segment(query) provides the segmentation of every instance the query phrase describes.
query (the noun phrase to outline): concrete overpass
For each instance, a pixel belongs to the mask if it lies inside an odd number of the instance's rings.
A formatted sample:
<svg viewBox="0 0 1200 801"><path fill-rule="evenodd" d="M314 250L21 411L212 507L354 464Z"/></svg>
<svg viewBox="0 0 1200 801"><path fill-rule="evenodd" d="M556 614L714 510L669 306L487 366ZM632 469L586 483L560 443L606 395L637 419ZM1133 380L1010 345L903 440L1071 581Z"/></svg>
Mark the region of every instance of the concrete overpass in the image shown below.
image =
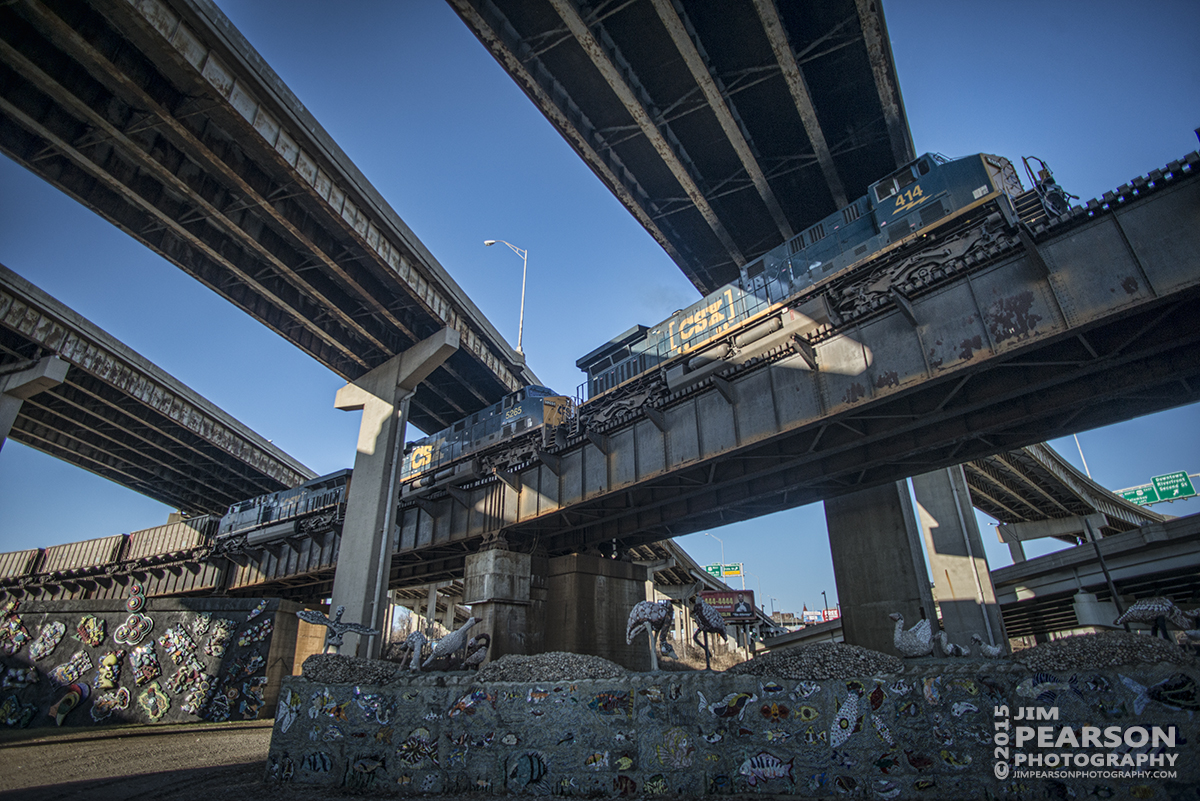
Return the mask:
<svg viewBox="0 0 1200 801"><path fill-rule="evenodd" d="M70 4L25 0L0 6L0 151L95 211L346 379L353 380L446 326L460 333L462 347L417 390L409 420L427 432L442 428L537 379L382 197L212 2L205 0L101 0Z"/></svg>
<svg viewBox="0 0 1200 801"><path fill-rule="evenodd" d="M0 265L0 374L23 370L52 354L66 366L65 381L21 400L10 430L1 434L189 513L223 513L228 506L239 500L296 485L315 476L312 471L116 339L4 267Z"/></svg>
<svg viewBox="0 0 1200 801"><path fill-rule="evenodd" d="M776 3L769 0L715 5L701 1L637 0L617 3L539 0L449 0L461 18L600 179L668 253L703 295L736 278L737 268L864 194L868 185L914 157L881 4L858 0L811 3Z"/></svg>
<svg viewBox="0 0 1200 801"><path fill-rule="evenodd" d="M992 578L1009 637L1036 636L1079 628L1072 602L1079 591L1094 594L1101 603L1112 602L1112 595L1092 543L1079 545L992 571ZM1200 602L1200 514L1174 518L1101 539L1098 544L1118 594L1126 605L1137 599L1156 596L1169 597L1184 609L1195 609Z"/></svg>

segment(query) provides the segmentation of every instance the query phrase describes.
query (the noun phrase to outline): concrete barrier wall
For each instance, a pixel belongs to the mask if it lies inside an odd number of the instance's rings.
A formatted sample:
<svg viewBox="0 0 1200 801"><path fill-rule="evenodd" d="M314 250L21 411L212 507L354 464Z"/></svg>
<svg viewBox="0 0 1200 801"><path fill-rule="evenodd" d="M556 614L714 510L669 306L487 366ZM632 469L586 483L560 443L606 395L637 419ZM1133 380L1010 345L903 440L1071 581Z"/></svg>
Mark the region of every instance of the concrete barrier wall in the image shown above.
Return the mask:
<svg viewBox="0 0 1200 801"><path fill-rule="evenodd" d="M26 601L0 615L0 725L34 728L57 725L51 711L70 691L71 684L86 685L86 694L62 719L61 725L74 727L126 723L165 723L189 721L269 718L275 709L281 680L297 666L297 604L277 599L173 598L147 600L138 614L152 621L151 629L131 646L130 611L121 600ZM119 667L114 676L101 677L106 656ZM143 657L153 653L157 673ZM58 631L57 645L46 650Z"/></svg>
<svg viewBox="0 0 1200 801"><path fill-rule="evenodd" d="M273 781L357 788L407 795L472 791L542 795L632 797L663 795L701 796L753 792L797 798L851 797L877 799L1045 798L1167 798L1200 784L1200 763L1195 759L1200 707L1199 670L1165 664L1060 674L1032 673L1005 665L974 662L974 666L914 668L904 675L814 682L699 673L643 673L616 680L481 685L465 674L399 678L384 685L318 684L297 676L283 681L267 771ZM1053 771L1066 758L1075 774L1030 776L1019 770ZM1078 740L1095 733L1101 739L1073 746L1064 728ZM1033 737L1016 747L1016 734L1023 725ZM1141 744L1142 733L1161 740Z"/></svg>

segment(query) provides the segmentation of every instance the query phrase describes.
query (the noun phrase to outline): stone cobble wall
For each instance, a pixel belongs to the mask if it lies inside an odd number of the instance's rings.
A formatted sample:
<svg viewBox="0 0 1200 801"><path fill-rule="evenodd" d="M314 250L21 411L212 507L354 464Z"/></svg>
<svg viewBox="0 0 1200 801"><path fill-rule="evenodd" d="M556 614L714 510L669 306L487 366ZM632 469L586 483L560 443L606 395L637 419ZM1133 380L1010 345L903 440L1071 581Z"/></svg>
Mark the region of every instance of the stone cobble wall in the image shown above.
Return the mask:
<svg viewBox="0 0 1200 801"><path fill-rule="evenodd" d="M1181 798L1200 784L1199 742L1200 674L1193 666L1162 664L1056 674L1031 672L1010 663L974 661L953 666L909 664L901 674L853 679L802 681L698 672L630 673L627 678L539 683L477 683L471 674L400 675L384 684L322 683L295 676L283 681L267 770L269 780L366 789L407 795L467 792L595 797L697 796L756 793L799 798L942 799L993 798ZM1117 738L1120 745L1038 747L1038 727L1053 727L1044 737L1059 738L1066 727L1079 740L1087 725ZM1035 755L1049 771L1049 754L1088 759L1087 776L1022 776ZM1175 741L1140 744L1140 729L1151 735L1155 726ZM1029 726L1035 737L1015 747L1017 726ZM1174 770L1175 778L1135 775L1142 770ZM1105 767L1091 767L1096 753Z"/></svg>
<svg viewBox="0 0 1200 801"><path fill-rule="evenodd" d="M116 723L163 723L268 718L274 710L281 677L292 672L297 605L275 599L182 598L145 600L138 608L119 600L27 601L5 609L0 624L0 726L21 727L110 725ZM271 652L280 632L284 630L283 655ZM60 723L53 712L65 711Z"/></svg>

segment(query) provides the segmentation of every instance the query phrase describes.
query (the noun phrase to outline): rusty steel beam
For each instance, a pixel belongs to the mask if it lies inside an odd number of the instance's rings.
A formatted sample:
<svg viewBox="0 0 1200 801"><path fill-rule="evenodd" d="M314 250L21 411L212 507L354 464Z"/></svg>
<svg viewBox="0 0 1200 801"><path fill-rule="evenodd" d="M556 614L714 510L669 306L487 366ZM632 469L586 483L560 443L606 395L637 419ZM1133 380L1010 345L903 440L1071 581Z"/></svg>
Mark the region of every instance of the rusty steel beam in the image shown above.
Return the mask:
<svg viewBox="0 0 1200 801"><path fill-rule="evenodd" d="M713 77L711 68L701 53L694 34L669 0L653 0L653 6L706 100L710 108L767 208L783 239L794 237L794 231L747 141L747 136L732 111L730 98L718 87ZM829 155L826 147L825 156Z"/></svg>
<svg viewBox="0 0 1200 801"><path fill-rule="evenodd" d="M637 92L638 83L630 68L622 60L614 45L606 47L598 40L570 0L550 0L551 4L593 65L650 144L661 158L693 205L697 209L737 266L742 266L746 259L696 181L690 162L679 143L669 139L651 117Z"/></svg>
<svg viewBox="0 0 1200 801"><path fill-rule="evenodd" d="M800 117L836 206L840 208L845 207L849 201L816 112L808 86L780 18L774 0L754 0L755 9L761 21L797 111ZM792 234L788 232L784 239L791 238Z"/></svg>
<svg viewBox="0 0 1200 801"><path fill-rule="evenodd" d="M905 113L895 72L890 43L881 5L877 0L855 0L863 34L879 99L881 103L894 158L897 164L904 164L914 159L916 155Z"/></svg>

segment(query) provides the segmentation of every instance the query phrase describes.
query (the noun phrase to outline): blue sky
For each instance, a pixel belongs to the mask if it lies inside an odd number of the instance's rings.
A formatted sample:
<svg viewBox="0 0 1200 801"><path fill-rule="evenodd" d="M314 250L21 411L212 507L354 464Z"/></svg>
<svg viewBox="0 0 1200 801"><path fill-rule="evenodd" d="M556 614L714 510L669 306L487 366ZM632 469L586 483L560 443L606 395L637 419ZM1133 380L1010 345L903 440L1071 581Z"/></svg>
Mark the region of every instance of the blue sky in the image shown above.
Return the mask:
<svg viewBox="0 0 1200 801"><path fill-rule="evenodd" d="M505 248L483 248L484 239L505 239L530 251L524 341L530 364L546 385L571 393L582 379L573 361L634 323L653 324L698 296L673 263L583 164L444 2L432 1L342 3L218 0L220 6L500 331L516 343L521 260ZM1200 60L1190 26L1195 6L1190 2L972 3L909 0L883 3L916 150L959 156L977 152L1043 157L1067 190L1089 199L1196 149ZM321 474L352 465L358 416L332 409L337 377L100 218L6 159L0 157L0 262L78 311ZM0 552L128 532L165 522L169 508L11 441L0 452ZM712 531L723 541L726 561L742 561L768 610L819 606L822 589L837 597L820 504ZM1200 471L1200 408L1191 406L1078 435L1092 475L1110 489L1128 487L1173 470ZM682 542L701 564L720 560L721 547L714 537L691 535ZM988 529L983 533L993 567L1008 563L1007 551ZM1154 507L1171 515L1200 511L1194 501ZM1071 438L1053 444L1077 465L1080 457Z"/></svg>

